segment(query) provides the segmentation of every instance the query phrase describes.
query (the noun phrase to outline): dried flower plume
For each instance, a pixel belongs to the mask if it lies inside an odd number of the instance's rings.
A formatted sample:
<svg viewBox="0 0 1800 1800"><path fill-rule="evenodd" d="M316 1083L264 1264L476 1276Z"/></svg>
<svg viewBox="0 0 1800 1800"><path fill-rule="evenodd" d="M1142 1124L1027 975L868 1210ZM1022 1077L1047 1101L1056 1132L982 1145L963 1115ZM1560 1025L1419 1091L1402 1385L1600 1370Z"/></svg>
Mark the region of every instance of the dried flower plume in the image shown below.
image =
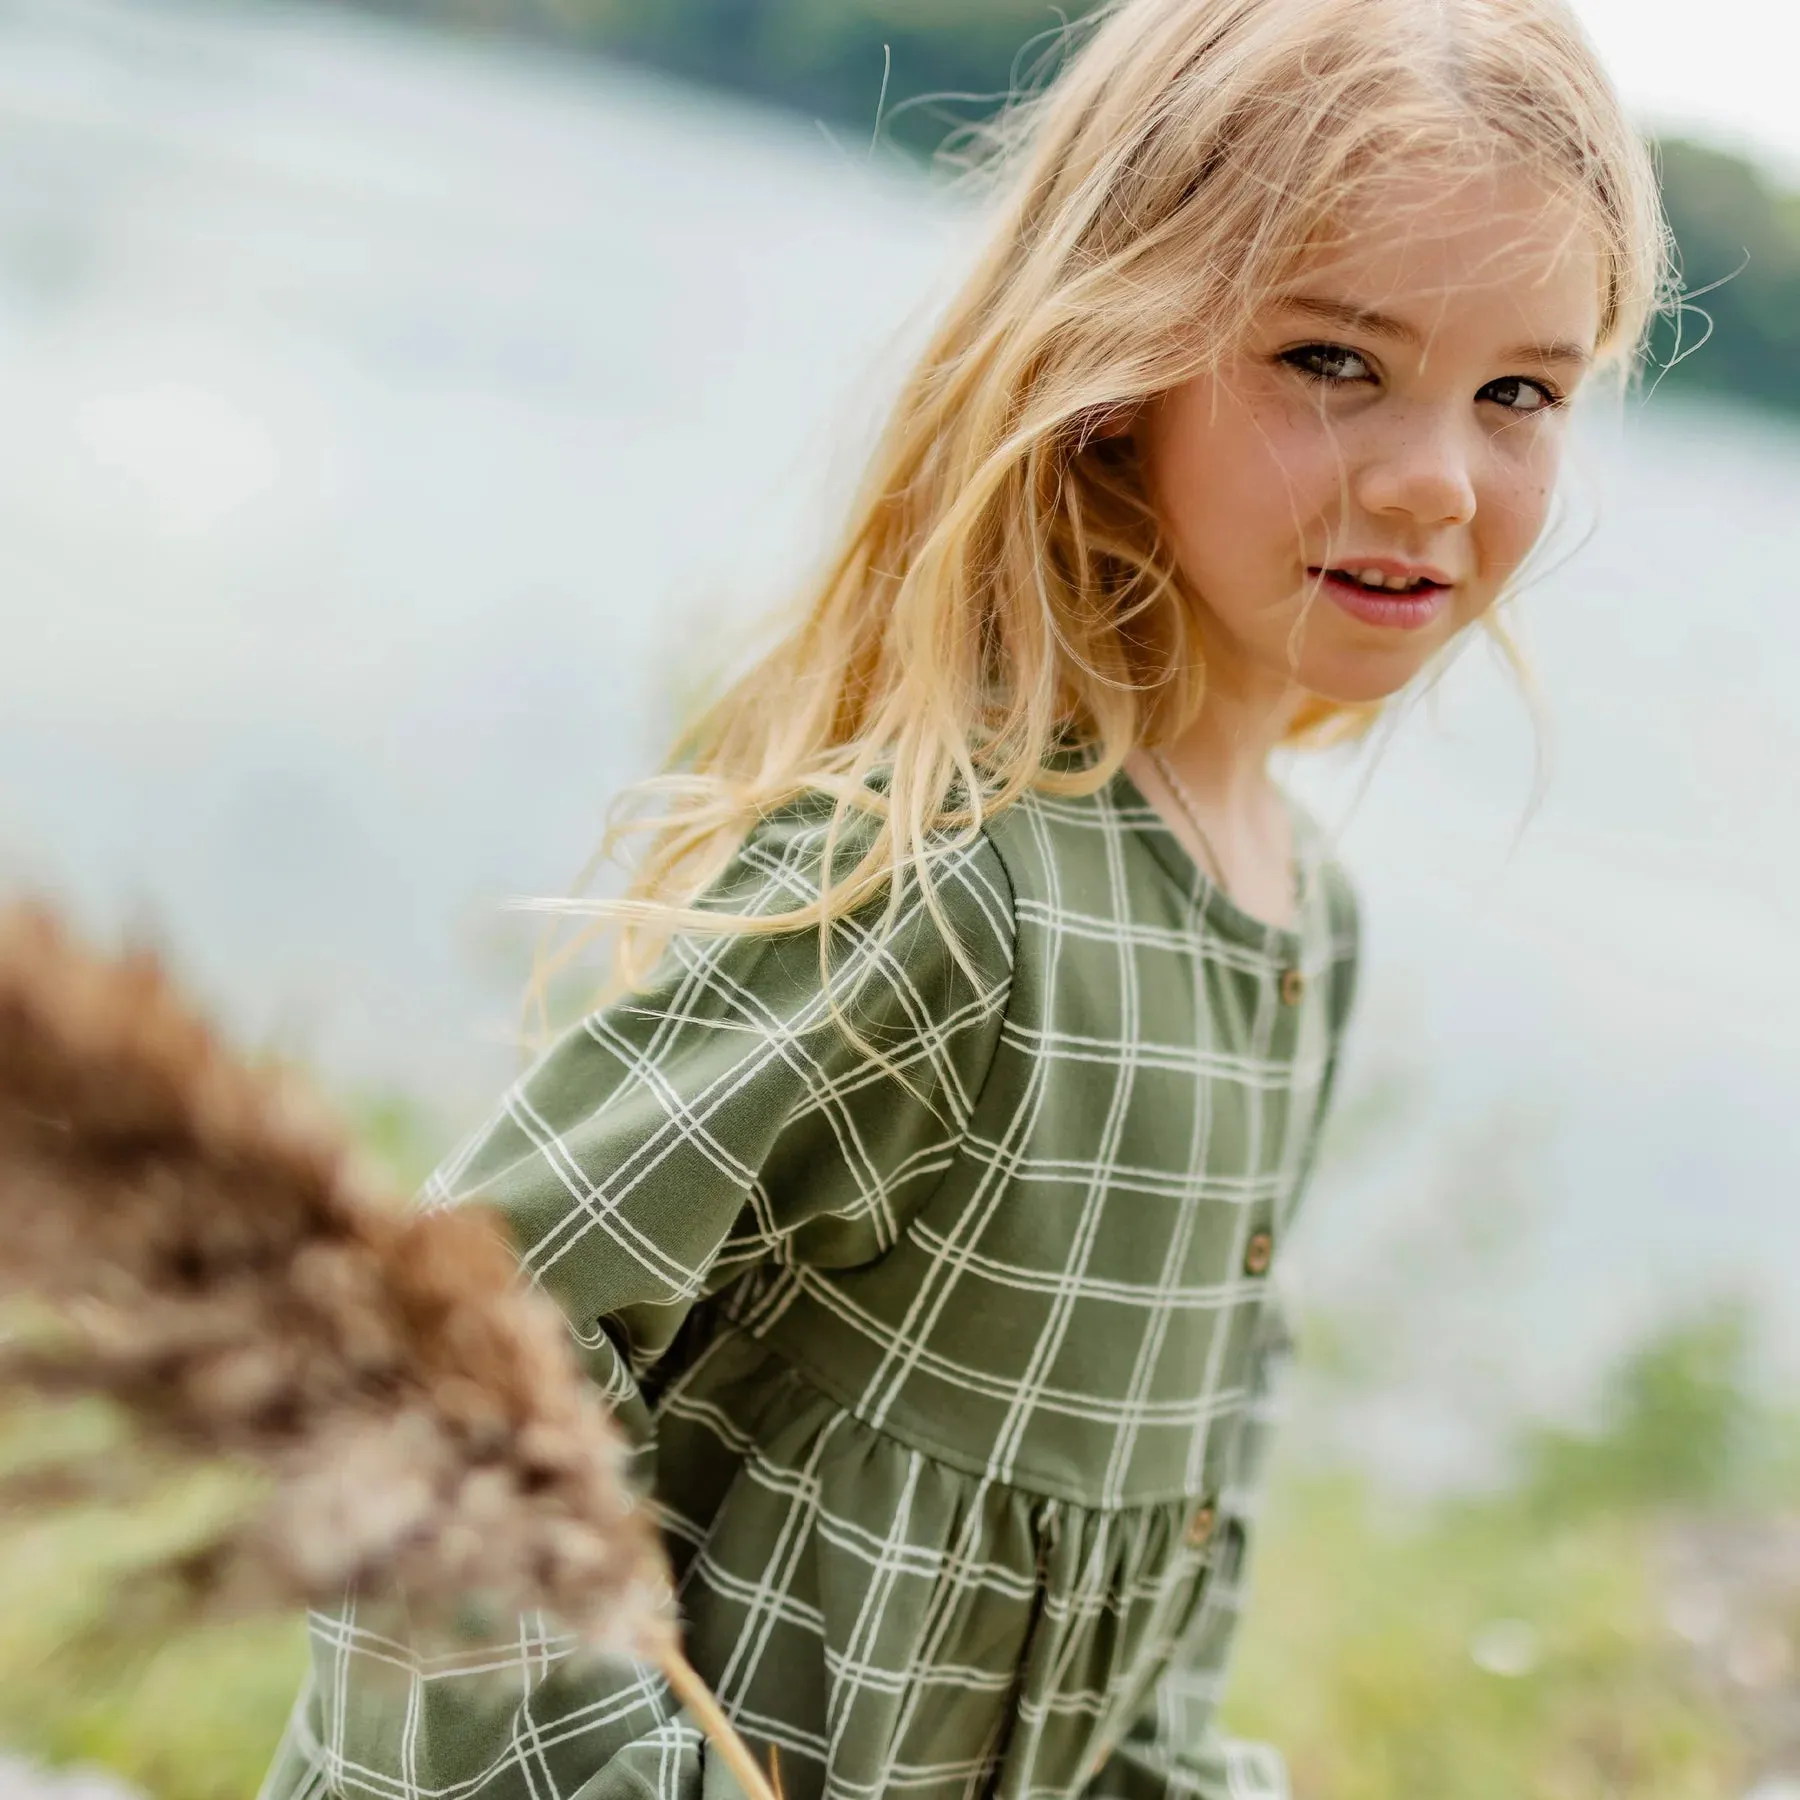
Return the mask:
<svg viewBox="0 0 1800 1800"><path fill-rule="evenodd" d="M227 1519L176 1570L196 1605L331 1605L350 1583L373 1593L403 1592L411 1616L449 1625L468 1602L552 1614L594 1647L652 1657L708 1725L723 1725L676 1651L667 1566L651 1519L624 1482L624 1444L575 1363L559 1313L521 1284L497 1224L477 1211L408 1212L358 1170L345 1138L287 1078L240 1063L184 1004L153 957L106 960L80 949L41 908L0 911L0 1295L25 1321L0 1347L0 1390L28 1399L102 1397L123 1413L151 1456L180 1465L232 1461L262 1474L262 1502ZM69 1492L97 1491L119 1468L113 1456L62 1472ZM740 1744L730 1754L751 1792L768 1791Z"/></svg>

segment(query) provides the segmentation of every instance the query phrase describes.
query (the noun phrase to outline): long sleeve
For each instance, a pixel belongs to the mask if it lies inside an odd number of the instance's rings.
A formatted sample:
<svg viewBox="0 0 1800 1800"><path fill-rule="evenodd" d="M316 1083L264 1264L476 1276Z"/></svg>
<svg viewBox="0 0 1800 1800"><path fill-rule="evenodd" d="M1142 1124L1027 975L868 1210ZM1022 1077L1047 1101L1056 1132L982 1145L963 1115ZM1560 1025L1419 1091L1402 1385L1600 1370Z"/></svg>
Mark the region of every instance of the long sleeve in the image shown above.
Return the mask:
<svg viewBox="0 0 1800 1800"><path fill-rule="evenodd" d="M934 894L958 941L954 951L917 888L908 891L897 931L878 936L872 918L841 922L833 936L835 979L855 1037L844 1030L821 979L817 933L677 939L649 992L625 998L572 1029L508 1095L491 1125L427 1184L427 1205L480 1200L504 1214L526 1270L565 1310L592 1376L641 1442L655 1435L645 1384L697 1302L755 1270L778 1284L784 1266L852 1267L883 1255L951 1162L998 1042L1013 952L1011 904L997 856L980 841L933 862ZM652 1673L633 1664L579 1662L541 1620L523 1619L505 1639L433 1661L363 1624L354 1601L313 1621L314 1670L264 1792L266 1800L371 1794L389 1800L582 1800L720 1792L721 1769L702 1761L697 1736ZM801 818L765 823L714 889L708 904L741 911L790 912L815 894L823 828Z"/></svg>
<svg viewBox="0 0 1800 1800"><path fill-rule="evenodd" d="M880 1257L948 1165L996 1046L1011 961L1011 914L997 857L980 845L946 856L934 869L935 897L948 913L967 967L959 963L917 889L910 891L896 932L878 940L871 920L840 924L834 944L836 991L859 1045L843 1028L821 983L817 932L675 941L653 988L586 1019L515 1089L487 1133L428 1183L428 1204L479 1198L503 1211L526 1269L568 1314L592 1374L632 1430L648 1431L638 1381L666 1351L693 1303L767 1259L841 1269ZM789 912L814 895L821 829L803 821L764 827L742 850L708 904L735 912Z"/></svg>

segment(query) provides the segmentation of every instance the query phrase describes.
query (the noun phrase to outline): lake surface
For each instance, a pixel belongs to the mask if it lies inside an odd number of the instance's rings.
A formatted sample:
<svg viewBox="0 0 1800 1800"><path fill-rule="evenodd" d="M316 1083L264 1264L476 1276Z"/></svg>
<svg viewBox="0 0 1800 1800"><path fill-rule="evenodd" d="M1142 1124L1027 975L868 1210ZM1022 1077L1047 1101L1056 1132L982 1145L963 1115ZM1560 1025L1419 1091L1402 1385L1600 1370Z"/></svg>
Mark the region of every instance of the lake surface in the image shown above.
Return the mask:
<svg viewBox="0 0 1800 1800"><path fill-rule="evenodd" d="M566 891L621 783L647 768L687 695L734 650L819 540L904 351L970 243L970 220L918 183L807 127L644 82L305 11L11 0L0 14L0 862L7 883L52 887L97 923L150 922L240 1029L312 1056L337 1079L400 1084L462 1125L504 1077L521 930L500 921L504 896ZM1311 1247L1314 1291L1413 1294L1424 1341L1461 1334L1459 1411L1560 1397L1649 1318L1708 1291L1742 1290L1767 1304L1779 1353L1800 1360L1800 945L1794 896L1800 871L1800 435L1773 423L1661 401L1584 423L1561 544L1576 551L1520 608L1554 738L1548 794L1532 814L1533 729L1508 680L1474 653L1370 760L1300 773L1365 889L1370 951L1356 1074L1400 1097L1396 1129L1321 1196Z"/></svg>

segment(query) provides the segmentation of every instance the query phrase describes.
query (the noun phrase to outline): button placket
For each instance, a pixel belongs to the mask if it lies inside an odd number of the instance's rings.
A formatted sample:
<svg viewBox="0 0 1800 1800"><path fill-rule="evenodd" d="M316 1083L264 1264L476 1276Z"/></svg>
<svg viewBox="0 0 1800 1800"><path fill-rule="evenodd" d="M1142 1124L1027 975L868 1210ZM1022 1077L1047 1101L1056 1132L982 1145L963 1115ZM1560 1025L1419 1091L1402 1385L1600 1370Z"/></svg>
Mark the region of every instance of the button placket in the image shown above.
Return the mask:
<svg viewBox="0 0 1800 1800"><path fill-rule="evenodd" d="M1211 1542L1217 1523L1217 1510L1211 1502L1205 1502L1197 1508L1190 1518L1185 1533L1187 1545L1192 1549L1199 1550L1206 1548Z"/></svg>
<svg viewBox="0 0 1800 1800"><path fill-rule="evenodd" d="M1213 1541L1219 1522L1218 1507L1212 1499L1203 1499L1196 1507L1182 1530L1183 1541L1191 1551L1200 1552L1207 1550ZM1090 1782L1096 1780L1118 1747L1117 1740L1123 1733L1116 1732L1111 1718L1104 1715L1096 1732L1085 1769L1085 1779ZM1190 1597L1186 1603L1192 1605L1191 1596L1198 1591L1192 1583L1206 1579L1203 1570L1191 1579L1185 1590ZM1158 1602L1159 1611L1166 1601Z"/></svg>

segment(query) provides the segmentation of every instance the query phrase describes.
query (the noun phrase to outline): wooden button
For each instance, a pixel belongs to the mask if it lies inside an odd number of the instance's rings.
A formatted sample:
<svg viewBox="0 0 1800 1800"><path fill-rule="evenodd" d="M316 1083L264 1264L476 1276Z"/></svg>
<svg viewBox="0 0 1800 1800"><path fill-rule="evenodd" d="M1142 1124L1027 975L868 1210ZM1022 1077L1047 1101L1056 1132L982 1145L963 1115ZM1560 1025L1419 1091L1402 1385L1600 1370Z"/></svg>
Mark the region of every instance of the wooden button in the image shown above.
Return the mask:
<svg viewBox="0 0 1800 1800"><path fill-rule="evenodd" d="M1266 1274L1271 1265L1274 1245L1272 1235L1266 1231L1259 1231L1251 1237L1246 1247L1243 1266L1247 1274L1256 1277Z"/></svg>
<svg viewBox="0 0 1800 1800"><path fill-rule="evenodd" d="M1193 1514L1187 1526L1186 1537L1189 1546L1196 1549L1202 1548L1209 1543L1216 1525L1216 1510L1211 1504L1203 1504Z"/></svg>
<svg viewBox="0 0 1800 1800"><path fill-rule="evenodd" d="M1296 968L1289 968L1282 973L1280 984L1280 994L1282 1001L1286 1006L1293 1007L1300 1003L1306 991L1306 979L1302 971Z"/></svg>

